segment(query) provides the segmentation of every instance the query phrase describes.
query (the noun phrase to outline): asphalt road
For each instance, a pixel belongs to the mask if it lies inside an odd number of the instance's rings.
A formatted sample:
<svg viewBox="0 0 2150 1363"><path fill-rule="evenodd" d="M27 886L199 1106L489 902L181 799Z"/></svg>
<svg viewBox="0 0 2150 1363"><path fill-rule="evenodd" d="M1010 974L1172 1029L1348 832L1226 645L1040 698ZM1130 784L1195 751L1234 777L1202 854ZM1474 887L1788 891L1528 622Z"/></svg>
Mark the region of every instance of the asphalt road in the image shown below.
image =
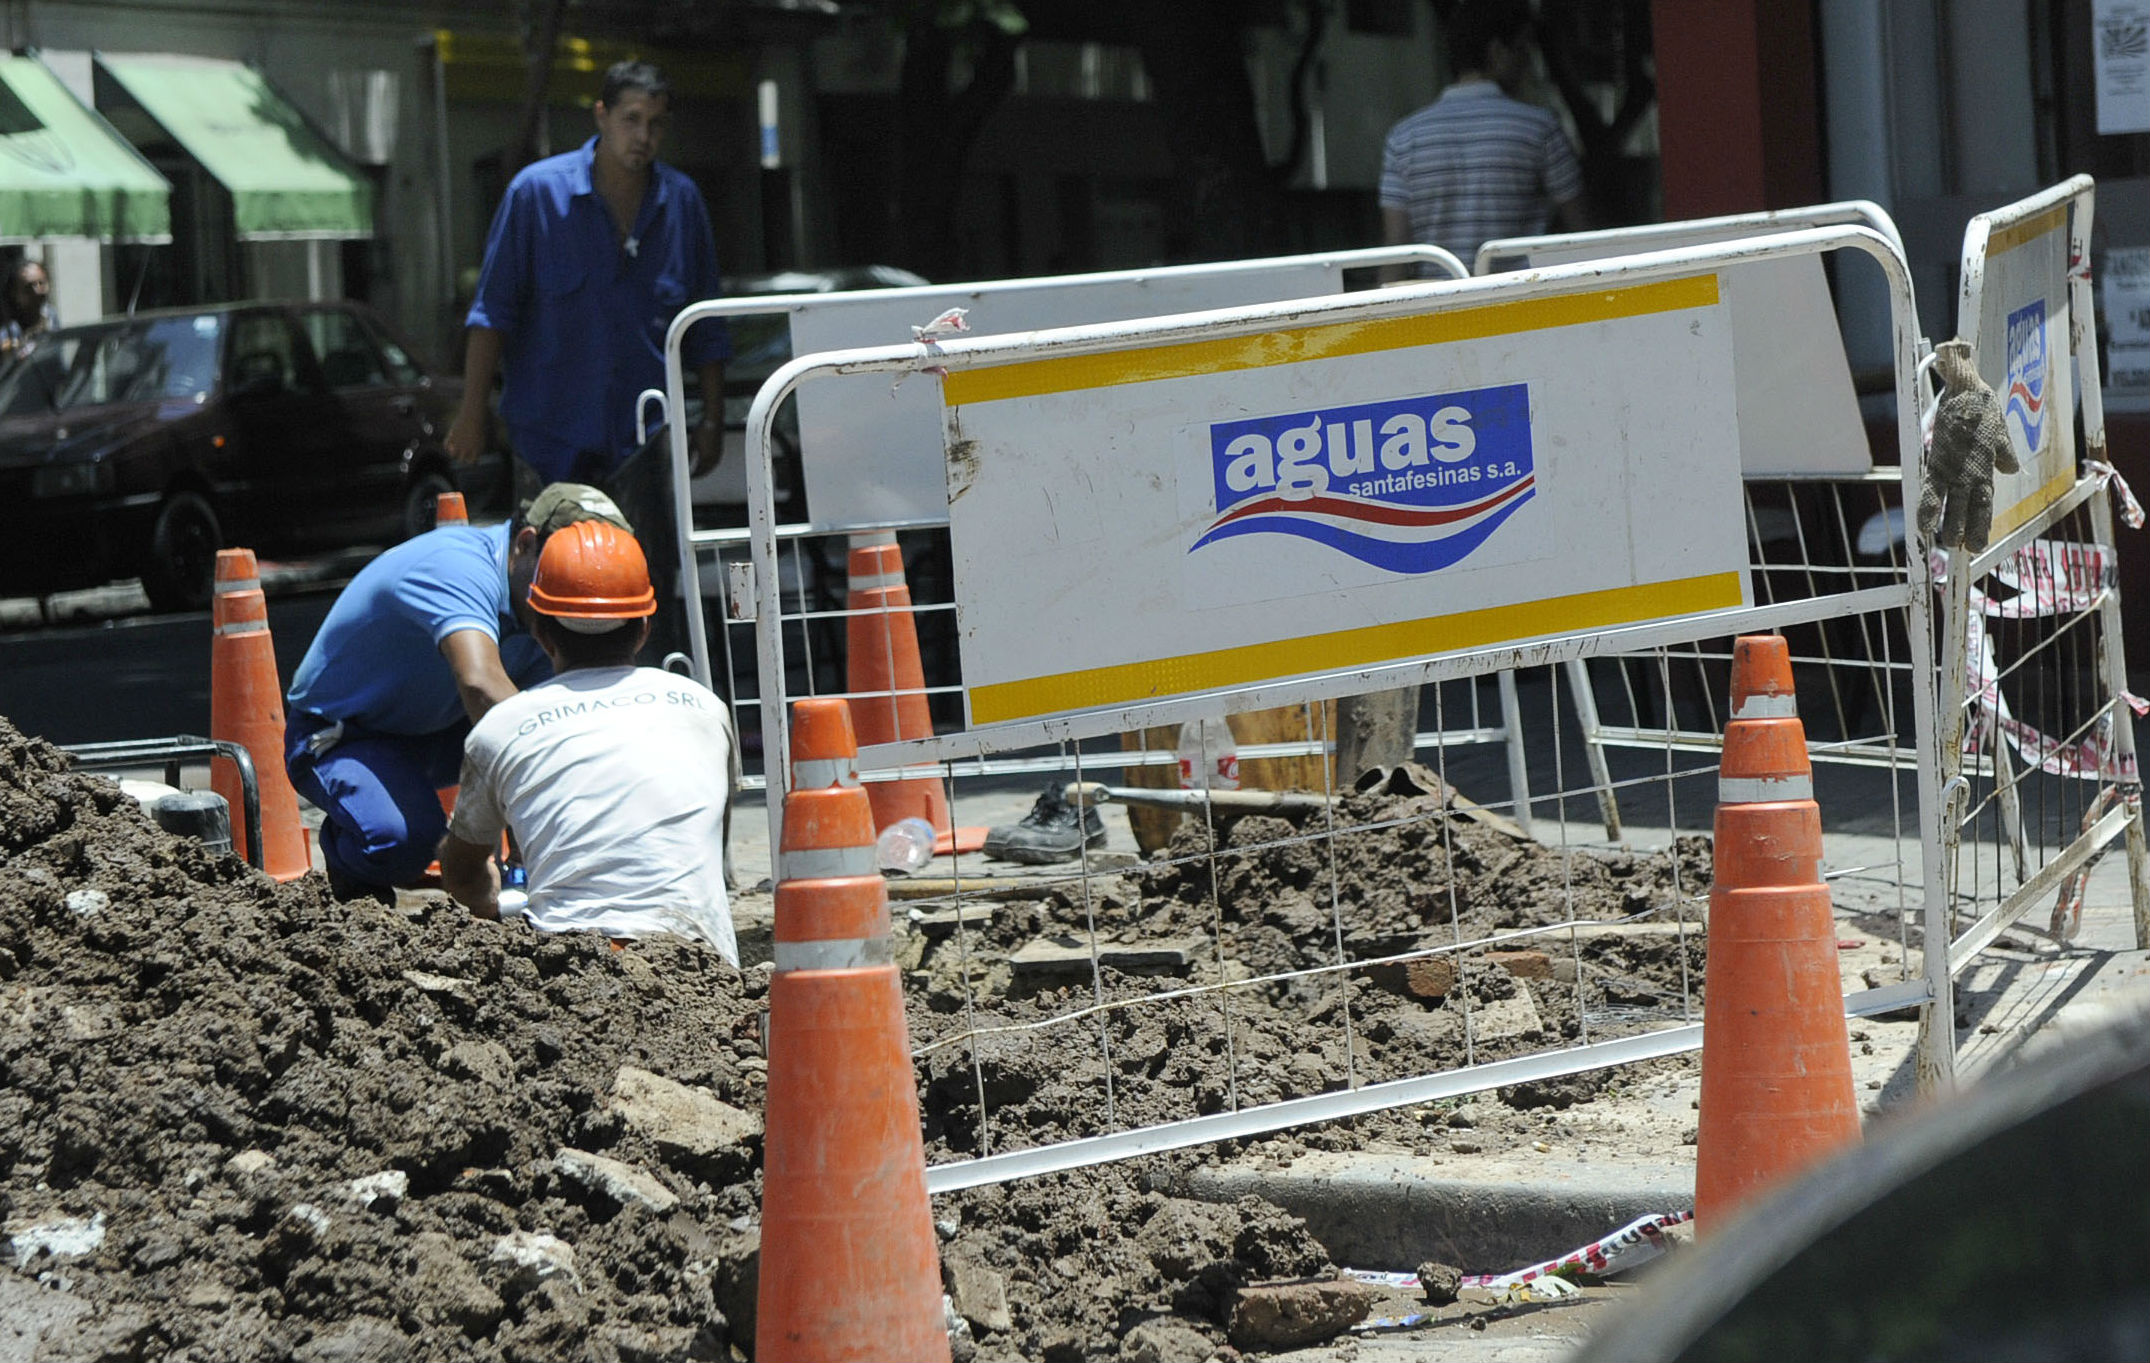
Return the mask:
<svg viewBox="0 0 2150 1363"><path fill-rule="evenodd" d="M127 610L123 596L114 611L83 610L58 624L35 624L35 607L8 614L0 628L0 712L23 732L64 744L209 733L211 620L208 613L162 615ZM281 676L288 681L342 586L340 577L275 590L269 600L269 619Z"/></svg>

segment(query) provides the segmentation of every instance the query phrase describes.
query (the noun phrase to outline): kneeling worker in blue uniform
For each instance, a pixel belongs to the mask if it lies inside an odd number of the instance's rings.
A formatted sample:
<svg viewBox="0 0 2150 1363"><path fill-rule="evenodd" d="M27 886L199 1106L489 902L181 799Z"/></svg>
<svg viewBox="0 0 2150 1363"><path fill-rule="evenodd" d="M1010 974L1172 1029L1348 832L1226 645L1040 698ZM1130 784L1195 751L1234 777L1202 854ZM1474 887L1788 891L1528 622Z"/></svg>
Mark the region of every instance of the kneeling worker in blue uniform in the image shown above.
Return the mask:
<svg viewBox="0 0 2150 1363"><path fill-rule="evenodd" d="M394 887L415 885L433 859L448 822L436 790L457 783L465 735L492 707L552 675L552 666L530 633L527 589L546 540L566 526L592 520L632 529L607 495L583 484L555 483L544 488L519 518L493 527L445 526L395 546L368 564L345 589L312 641L287 696L287 769L294 788L326 814L319 836L332 890L342 899L366 895L392 901Z"/></svg>

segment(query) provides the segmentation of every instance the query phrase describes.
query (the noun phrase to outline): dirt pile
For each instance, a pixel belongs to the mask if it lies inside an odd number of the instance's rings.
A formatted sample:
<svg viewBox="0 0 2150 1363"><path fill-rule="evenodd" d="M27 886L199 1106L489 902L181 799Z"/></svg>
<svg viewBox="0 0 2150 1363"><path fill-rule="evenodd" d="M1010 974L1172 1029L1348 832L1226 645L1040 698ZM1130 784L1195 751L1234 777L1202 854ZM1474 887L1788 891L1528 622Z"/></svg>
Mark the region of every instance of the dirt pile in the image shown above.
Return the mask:
<svg viewBox="0 0 2150 1363"><path fill-rule="evenodd" d="M0 722L0 1251L0 1319L50 1321L40 1359L661 1361L740 1358L751 1335L764 1063L758 1041L767 970L739 973L694 945L663 938L617 953L596 937L537 937L521 927L476 922L448 903L400 910L330 901L317 877L284 886L155 828L111 782L66 771L64 755ZM1136 1326L1188 1343L1221 1339L1221 1297L1242 1281L1325 1271L1328 1256L1295 1219L1259 1202L1221 1209L1162 1196L1125 1167L970 1192L938 1203L951 1289L968 1321L959 1356L1114 1360Z"/></svg>
<svg viewBox="0 0 2150 1363"><path fill-rule="evenodd" d="M1705 893L1710 873L1707 839L1683 838L1668 854L1562 852L1458 811L1432 772L1405 767L1384 787L1340 802L1332 840L1326 815L1249 815L1209 825L1189 817L1157 858L1115 881L980 912L966 937L944 924L913 939L913 1039L927 1047L928 1136L961 1153L1008 1149L1261 1104L1613 1035L1700 1008L1704 944L1700 930L1680 931L1678 901ZM1348 971L1268 977L1416 953L1573 919L1590 923L1648 919L1652 930L1556 934ZM1602 1074L1505 1092L1511 1107L1566 1106L1597 1091ZM1095 922L1103 987L1093 992L1088 951ZM1131 1003L1164 990L1196 991L1165 1002ZM1251 981L1231 990L1199 990L1222 981ZM1315 1146L1330 1139L1316 1130L1300 1137ZM1083 1009L1081 1020L1048 1022Z"/></svg>

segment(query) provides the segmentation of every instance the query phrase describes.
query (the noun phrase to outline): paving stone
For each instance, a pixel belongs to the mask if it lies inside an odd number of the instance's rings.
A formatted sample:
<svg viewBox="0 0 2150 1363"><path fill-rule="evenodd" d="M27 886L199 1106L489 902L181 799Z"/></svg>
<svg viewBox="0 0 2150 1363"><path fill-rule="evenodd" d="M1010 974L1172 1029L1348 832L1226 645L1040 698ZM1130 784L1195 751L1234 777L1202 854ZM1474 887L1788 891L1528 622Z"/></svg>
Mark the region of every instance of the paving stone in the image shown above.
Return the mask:
<svg viewBox="0 0 2150 1363"><path fill-rule="evenodd" d="M1242 1349L1271 1349L1301 1347L1330 1339L1363 1320L1370 1310L1372 1294L1361 1285L1342 1280L1256 1286L1243 1289L1234 1297L1227 1329L1232 1343Z"/></svg>
<svg viewBox="0 0 2150 1363"><path fill-rule="evenodd" d="M1552 974L1551 960L1546 952L1533 950L1496 950L1486 952L1486 962L1503 968L1513 977L1528 979L1550 978Z"/></svg>
<svg viewBox="0 0 2150 1363"><path fill-rule="evenodd" d="M641 1205L659 1213L667 1212L678 1204L678 1198L647 1172L624 1162L578 1150L562 1149L555 1158L554 1167L559 1174L623 1205Z"/></svg>
<svg viewBox="0 0 2150 1363"><path fill-rule="evenodd" d="M616 1075L610 1107L628 1127L640 1133L664 1152L699 1158L740 1144L762 1132L760 1116L725 1103L705 1089L694 1088L633 1066L623 1066Z"/></svg>
<svg viewBox="0 0 2150 1363"><path fill-rule="evenodd" d="M1004 1282L1000 1274L975 1258L951 1255L947 1264L951 1298L958 1313L976 1330L982 1332L1007 1332L1013 1325L1007 1302Z"/></svg>

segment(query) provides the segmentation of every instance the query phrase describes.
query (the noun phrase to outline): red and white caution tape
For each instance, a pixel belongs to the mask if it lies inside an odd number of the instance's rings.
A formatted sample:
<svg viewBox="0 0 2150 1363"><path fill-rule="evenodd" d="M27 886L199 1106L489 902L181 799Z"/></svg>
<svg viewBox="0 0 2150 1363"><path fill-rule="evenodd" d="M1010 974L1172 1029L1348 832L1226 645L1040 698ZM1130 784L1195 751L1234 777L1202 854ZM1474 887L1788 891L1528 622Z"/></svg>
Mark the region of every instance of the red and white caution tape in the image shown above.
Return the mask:
<svg viewBox="0 0 2150 1363"><path fill-rule="evenodd" d="M923 326L913 325L911 329L914 339L922 348L921 358L929 359L940 353L939 337L969 331L966 308L952 307L943 311ZM917 371L941 376L946 374L945 366L926 364ZM891 388L892 393L910 376L906 373L898 378Z"/></svg>
<svg viewBox="0 0 2150 1363"><path fill-rule="evenodd" d="M1498 1287L1524 1283L1548 1276L1605 1276L1630 1270L1661 1256L1666 1251L1665 1229L1693 1220L1691 1211L1645 1215L1608 1235L1558 1257L1507 1273L1496 1275L1465 1275L1463 1286Z"/></svg>
<svg viewBox="0 0 2150 1363"><path fill-rule="evenodd" d="M2001 667L1987 619L2024 620L2075 615L2094 608L2117 581L2117 559L2103 546L2072 541L2036 540L1996 564L1989 578L2008 593L2004 595L1973 585L1967 594L1971 610L1966 623L1966 646L1974 690L1963 745L1968 756L1986 753L1996 732L2006 740L2026 766L2050 774L2081 779L2133 782L2139 779L2133 755L2116 752L2110 713L2073 740L2055 739L2014 716L2000 685ZM2150 714L2150 702L2124 691L2121 698L2139 715ZM1946 555L1935 555L1935 582L1944 580Z"/></svg>
<svg viewBox="0 0 2150 1363"><path fill-rule="evenodd" d="M2098 460L2086 460L2084 466L2086 473L2099 478L2109 484L2118 502L2123 520L2131 529L2143 529L2146 519L2144 509L2135 497L2125 479L2114 466Z"/></svg>
<svg viewBox="0 0 2150 1363"><path fill-rule="evenodd" d="M2072 942L2080 930L2087 885L2091 872L2110 847L2110 842L2090 854L2087 860L2065 880L2058 894L2049 922L2049 931L2062 942ZM2087 834L2106 813L2124 800L2133 800L2134 796L2124 795L2120 787L2108 785L2101 789L2086 811L2081 822L2081 831Z"/></svg>
<svg viewBox="0 0 2150 1363"><path fill-rule="evenodd" d="M1604 1237L1551 1259L1506 1273L1462 1275L1459 1287L1472 1300L1493 1304L1515 1304L1553 1299L1573 1291L1572 1278L1603 1277L1632 1270L1661 1256L1667 1249L1665 1230L1692 1220L1692 1211L1645 1215ZM1356 1281L1405 1290L1421 1289L1417 1274L1346 1269L1343 1276Z"/></svg>

